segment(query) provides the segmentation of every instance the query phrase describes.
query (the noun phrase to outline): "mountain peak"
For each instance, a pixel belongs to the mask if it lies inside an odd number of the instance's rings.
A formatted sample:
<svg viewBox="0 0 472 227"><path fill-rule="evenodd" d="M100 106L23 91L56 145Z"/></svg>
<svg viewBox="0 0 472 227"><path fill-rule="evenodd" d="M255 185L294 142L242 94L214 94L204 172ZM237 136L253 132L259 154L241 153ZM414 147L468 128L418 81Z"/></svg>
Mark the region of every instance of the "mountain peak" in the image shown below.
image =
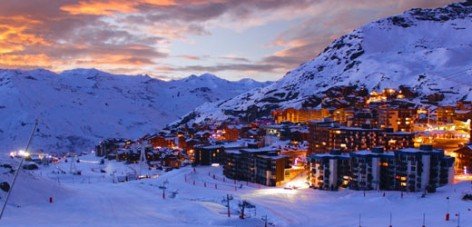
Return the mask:
<svg viewBox="0 0 472 227"><path fill-rule="evenodd" d="M280 80L264 88L253 90L229 100L196 109L193 113L195 123L206 118L217 120L224 120L230 118L248 119L269 114L271 110L279 108L314 108L329 107L334 103L347 100L330 100L325 97L333 90L345 88L355 89L362 88L372 92L388 88L398 89L408 87L415 95L407 101L419 105L429 102L429 97L438 95L444 98L436 102L435 105L450 105L459 100L472 100L472 84L467 82L471 75L472 62L470 56L472 49L470 42L472 38L472 5L469 0L467 3L458 3L435 9L413 9L399 15L386 18L367 24L335 40L321 53L315 58L302 64L297 68L290 71Z"/></svg>
<svg viewBox="0 0 472 227"><path fill-rule="evenodd" d="M0 100L0 132L0 143L7 145L0 148L0 152L18 149L24 143L23 139L29 134L35 117L40 118L40 123L37 136L42 137L32 143L33 150L40 149L57 151L80 150L89 150L103 138L136 138L144 134L156 132L167 124L176 120L201 104L208 102L214 102L231 98L263 84L248 86L234 82L228 82L206 79L197 79L194 84L180 81L161 81L142 75L133 76L115 75L95 69L78 69L68 70L58 74L45 70L37 70L0 70L0 96L5 98ZM206 78L214 78L207 75Z"/></svg>
<svg viewBox="0 0 472 227"><path fill-rule="evenodd" d="M199 78L204 79L208 79L217 80L215 79L223 80L223 79L213 74L209 73L204 73L200 75Z"/></svg>
<svg viewBox="0 0 472 227"><path fill-rule="evenodd" d="M211 82L209 81L213 82L228 81L210 73L203 73L205 74L198 75L198 76L194 74L191 75L182 79L176 81L182 81L187 82L198 83L202 81Z"/></svg>
<svg viewBox="0 0 472 227"><path fill-rule="evenodd" d="M95 75L93 76L102 75L110 75L110 74L103 71L99 70L95 68L74 68L76 69L65 70L59 74L61 75L80 76L90 76Z"/></svg>
<svg viewBox="0 0 472 227"><path fill-rule="evenodd" d="M258 82L250 78L244 78L242 79L241 79L237 82L246 83L253 83Z"/></svg>

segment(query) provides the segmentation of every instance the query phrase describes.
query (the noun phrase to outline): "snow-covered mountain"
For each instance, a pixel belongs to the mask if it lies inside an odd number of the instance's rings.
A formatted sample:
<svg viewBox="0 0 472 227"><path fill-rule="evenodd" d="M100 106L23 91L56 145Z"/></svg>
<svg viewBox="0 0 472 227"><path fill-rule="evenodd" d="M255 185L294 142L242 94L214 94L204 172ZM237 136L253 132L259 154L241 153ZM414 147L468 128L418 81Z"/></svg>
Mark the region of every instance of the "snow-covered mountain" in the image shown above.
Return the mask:
<svg viewBox="0 0 472 227"><path fill-rule="evenodd" d="M347 101L346 97L359 95L359 91L366 91L381 90L385 88L401 89L411 102L435 104L451 104L459 100L472 100L472 20L472 2L452 4L443 8L431 9L413 9L399 15L375 21L357 29L352 32L337 39L315 58L290 71L280 80L266 87L244 93L232 99L214 104L206 104L193 111L178 123L200 122L205 119L222 120L233 118L251 119L268 114L272 109L291 107L317 108Z"/></svg>
<svg viewBox="0 0 472 227"><path fill-rule="evenodd" d="M148 133L156 132L168 123L176 120L198 106L206 102L214 102L230 98L254 88L268 85L270 83L262 83L247 79L235 82L228 81L209 74L198 76L193 75L180 80L164 81L145 76L113 75L93 69L77 69L63 72L58 74L42 69L36 70L0 70L0 141L2 145L0 151L9 151L24 147L28 136L33 126L35 118L39 118L39 128L33 142L33 149L41 148L50 151L64 151L89 149L104 138L115 137L122 137L135 138Z"/></svg>

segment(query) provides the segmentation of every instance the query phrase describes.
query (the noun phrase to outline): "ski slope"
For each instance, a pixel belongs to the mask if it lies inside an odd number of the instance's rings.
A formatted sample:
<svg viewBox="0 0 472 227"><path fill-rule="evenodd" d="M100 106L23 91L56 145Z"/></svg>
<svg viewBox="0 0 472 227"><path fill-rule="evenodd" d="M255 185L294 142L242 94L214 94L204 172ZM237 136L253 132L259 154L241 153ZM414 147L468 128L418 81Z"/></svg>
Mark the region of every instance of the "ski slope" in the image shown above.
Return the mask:
<svg viewBox="0 0 472 227"><path fill-rule="evenodd" d="M179 80L165 81L153 78L146 75L119 75L111 74L94 69L77 69L65 71L59 74L42 69L32 70L0 70L0 119L0 142L5 145L0 148L0 152L9 152L18 149L27 142L23 140L30 132L36 118L40 121L36 137L32 145L34 151L42 149L48 153L76 151L89 151L103 139L112 138L130 138L134 139L157 132L167 124L178 119L203 103L221 101L235 96L252 89L270 84L246 79L238 81L230 81L219 78L211 74L193 75Z"/></svg>
<svg viewBox="0 0 472 227"><path fill-rule="evenodd" d="M140 169L138 165L128 166L112 161L100 167L97 157L83 155L76 167L83 172L81 176L75 176L71 174L57 174L51 173L59 168L68 172L71 163L60 162L35 171L21 172L20 180L14 189L11 200L0 223L4 226L227 226L264 226L261 218L267 215L269 222L276 226L358 226L360 221L362 226L388 226L391 212L393 226L421 226L425 215L426 226L457 226L457 219L453 214L461 212L461 226L472 226L472 203L460 200L464 192L472 193L470 182L463 182L441 188L434 194L428 194L425 198L421 198L421 193L405 193L402 199L400 192L387 192L383 197L383 192L367 191L364 198L364 192L345 190L334 192L319 191L308 188L293 190L274 188L223 179L221 167L197 167L194 172L193 168L186 167L168 172L156 171L150 173L159 177L123 183L112 183L111 171L118 175ZM246 200L255 205L256 209L246 210L249 217L243 220L238 218L237 204L242 200ZM222 201L229 193L235 198L231 202L231 217L227 218L227 209ZM453 220L447 222L443 220L448 208L446 197L450 197L449 207ZM165 200L159 187L168 181ZM108 173L96 172L97 168L104 168ZM177 192L175 198L170 198L171 192ZM53 204L48 202L50 195L54 198ZM301 183L300 178L293 183Z"/></svg>

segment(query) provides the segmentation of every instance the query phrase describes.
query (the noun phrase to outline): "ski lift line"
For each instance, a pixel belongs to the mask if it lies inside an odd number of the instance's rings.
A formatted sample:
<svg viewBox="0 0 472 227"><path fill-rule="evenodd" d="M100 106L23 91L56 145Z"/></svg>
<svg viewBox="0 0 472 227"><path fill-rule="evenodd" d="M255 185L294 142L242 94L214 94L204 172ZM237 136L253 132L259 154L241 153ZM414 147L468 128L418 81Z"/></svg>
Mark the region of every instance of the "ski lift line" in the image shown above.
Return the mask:
<svg viewBox="0 0 472 227"><path fill-rule="evenodd" d="M0 215L0 220L1 220L5 209L7 204L13 188L15 184L17 178L22 165L24 161L24 158L22 158L18 166L13 178L10 189L7 194L6 198L1 210ZM38 119L36 119L35 122L35 124L33 128L30 136L28 140L27 145L25 150L28 151L29 148L33 137L35 132L38 125Z"/></svg>
<svg viewBox="0 0 472 227"><path fill-rule="evenodd" d="M458 72L453 73L449 74L442 78L447 79L458 76L460 74L466 72L470 70L472 70L472 68L468 68L468 69L458 71Z"/></svg>
<svg viewBox="0 0 472 227"><path fill-rule="evenodd" d="M469 69L461 70L459 71L454 73L448 74L440 79L445 80L449 80L453 81L457 83L470 84L470 83L463 81L458 81L453 79L453 78L461 76L463 76L462 72L463 73L468 71L471 70L472 70L472 68L467 68Z"/></svg>

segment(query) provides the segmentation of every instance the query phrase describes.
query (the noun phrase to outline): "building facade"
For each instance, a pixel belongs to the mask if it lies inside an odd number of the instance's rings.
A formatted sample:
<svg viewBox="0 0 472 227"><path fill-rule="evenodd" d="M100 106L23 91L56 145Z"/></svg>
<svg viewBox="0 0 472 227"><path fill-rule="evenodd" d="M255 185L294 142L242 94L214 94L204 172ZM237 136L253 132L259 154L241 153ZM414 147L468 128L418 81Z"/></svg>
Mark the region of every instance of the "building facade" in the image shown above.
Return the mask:
<svg viewBox="0 0 472 227"><path fill-rule="evenodd" d="M205 146L198 146L194 148L194 152L193 157L194 155L193 165L204 165L219 164L223 165L226 160L226 153L233 150L237 150L248 147L247 146L239 143L233 144L232 142L227 144L220 144Z"/></svg>
<svg viewBox="0 0 472 227"><path fill-rule="evenodd" d="M457 159L455 163L455 168L459 174L470 174L472 171L472 145L470 144L469 144L453 152L457 154Z"/></svg>
<svg viewBox="0 0 472 227"><path fill-rule="evenodd" d="M367 128L351 127L345 127L336 122L328 120L320 122L314 122L310 123L308 140L309 146L308 153L324 153L330 150L340 150L344 152L349 152L370 149L376 147L383 147L388 150L399 149L407 147L412 147L414 143L414 133L400 132L394 132L390 129Z"/></svg>
<svg viewBox="0 0 472 227"><path fill-rule="evenodd" d="M340 126L337 122L327 120L322 122L312 122L309 126L309 153L323 153L328 150L340 150L344 152L361 150L384 145L384 140L382 130L378 129L351 127Z"/></svg>
<svg viewBox="0 0 472 227"><path fill-rule="evenodd" d="M386 152L383 148L376 148L349 153L349 157L340 155L336 156L325 154L315 154L310 157L311 166L310 178L310 182L314 188L334 190L333 188L348 184L352 190L394 190L415 192L422 191L434 192L436 188L448 184L453 178L453 170L454 158L444 155L444 150L433 149L431 145L422 145L419 149L415 148L405 148L393 151Z"/></svg>
<svg viewBox="0 0 472 227"><path fill-rule="evenodd" d="M314 188L325 190L336 190L340 187L347 187L349 180L349 174L348 170L349 166L349 156L338 151L332 151L331 153L325 154L315 154L310 157L309 169L310 171L309 177L309 181L310 185Z"/></svg>
<svg viewBox="0 0 472 227"><path fill-rule="evenodd" d="M258 149L244 149L227 151L225 155L226 159L224 164L223 173L228 178L242 181L246 181L261 184L268 186L275 186L279 185L284 181L285 175L285 169L289 167L289 162L288 157L281 155L279 150L264 148L260 148Z"/></svg>
<svg viewBox="0 0 472 227"><path fill-rule="evenodd" d="M277 124L279 124L283 122L300 123L304 123L315 120L322 120L322 119L330 116L329 110L325 109L314 110L312 109L301 109L287 108L289 109L277 110L273 111L272 114L274 119Z"/></svg>

